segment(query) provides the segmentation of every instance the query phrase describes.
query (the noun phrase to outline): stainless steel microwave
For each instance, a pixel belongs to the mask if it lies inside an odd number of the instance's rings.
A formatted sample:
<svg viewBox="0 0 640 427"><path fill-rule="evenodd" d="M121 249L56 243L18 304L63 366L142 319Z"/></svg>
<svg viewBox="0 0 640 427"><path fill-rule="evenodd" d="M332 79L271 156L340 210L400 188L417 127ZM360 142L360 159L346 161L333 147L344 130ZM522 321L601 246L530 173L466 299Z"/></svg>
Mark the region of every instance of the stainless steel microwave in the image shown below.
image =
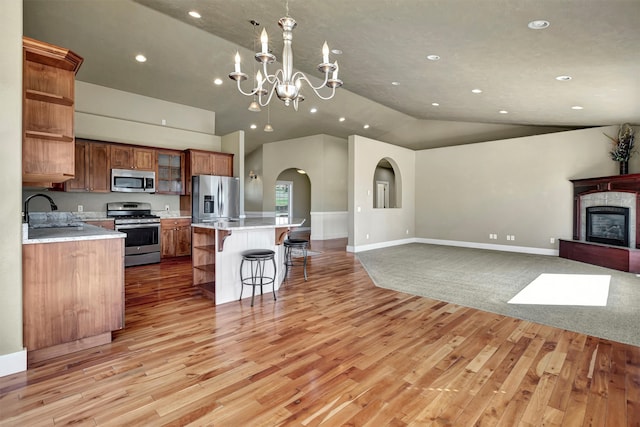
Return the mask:
<svg viewBox="0 0 640 427"><path fill-rule="evenodd" d="M155 193L156 189L155 182L155 172L151 171L145 171L121 169L111 169L111 192L138 192Z"/></svg>

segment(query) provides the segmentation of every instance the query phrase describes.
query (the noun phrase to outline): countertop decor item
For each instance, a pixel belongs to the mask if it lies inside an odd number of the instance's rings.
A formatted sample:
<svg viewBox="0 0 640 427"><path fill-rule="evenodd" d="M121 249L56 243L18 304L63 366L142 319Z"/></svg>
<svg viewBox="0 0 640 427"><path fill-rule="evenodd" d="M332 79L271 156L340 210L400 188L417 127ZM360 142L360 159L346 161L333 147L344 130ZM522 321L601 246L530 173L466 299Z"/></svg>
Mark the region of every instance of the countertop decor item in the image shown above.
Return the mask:
<svg viewBox="0 0 640 427"><path fill-rule="evenodd" d="M609 151L612 160L619 162L620 166L620 174L628 174L628 162L634 152L634 138L635 131L629 123L625 123L620 126L618 133L617 138L604 134L612 141L612 147L610 153Z"/></svg>

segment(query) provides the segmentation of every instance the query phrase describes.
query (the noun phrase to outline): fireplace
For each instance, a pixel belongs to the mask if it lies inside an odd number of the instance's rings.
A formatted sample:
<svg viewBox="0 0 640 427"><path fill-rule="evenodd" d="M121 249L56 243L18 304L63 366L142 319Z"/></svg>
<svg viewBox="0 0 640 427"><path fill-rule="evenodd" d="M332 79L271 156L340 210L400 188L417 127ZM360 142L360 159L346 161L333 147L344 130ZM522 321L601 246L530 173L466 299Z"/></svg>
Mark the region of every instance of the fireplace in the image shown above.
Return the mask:
<svg viewBox="0 0 640 427"><path fill-rule="evenodd" d="M559 253L560 257L633 273L640 274L640 173L614 176L571 180L574 190L573 231L573 240L559 239Z"/></svg>
<svg viewBox="0 0 640 427"><path fill-rule="evenodd" d="M594 206L586 208L586 241L611 245L616 246L629 247L629 208L614 206Z"/></svg>

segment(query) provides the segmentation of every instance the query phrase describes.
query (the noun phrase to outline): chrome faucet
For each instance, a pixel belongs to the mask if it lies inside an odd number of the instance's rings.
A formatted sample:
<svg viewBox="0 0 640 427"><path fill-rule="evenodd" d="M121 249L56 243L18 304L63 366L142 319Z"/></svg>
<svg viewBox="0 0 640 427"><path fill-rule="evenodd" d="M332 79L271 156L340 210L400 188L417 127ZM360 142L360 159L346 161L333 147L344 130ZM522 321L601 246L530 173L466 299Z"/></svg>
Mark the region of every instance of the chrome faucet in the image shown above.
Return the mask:
<svg viewBox="0 0 640 427"><path fill-rule="evenodd" d="M47 195L40 193L29 196L25 201L24 204L24 211L23 213L24 217L24 221L28 223L29 221L28 208L30 200L38 196L46 198L49 201L50 205L52 211L57 211L58 208L51 197Z"/></svg>

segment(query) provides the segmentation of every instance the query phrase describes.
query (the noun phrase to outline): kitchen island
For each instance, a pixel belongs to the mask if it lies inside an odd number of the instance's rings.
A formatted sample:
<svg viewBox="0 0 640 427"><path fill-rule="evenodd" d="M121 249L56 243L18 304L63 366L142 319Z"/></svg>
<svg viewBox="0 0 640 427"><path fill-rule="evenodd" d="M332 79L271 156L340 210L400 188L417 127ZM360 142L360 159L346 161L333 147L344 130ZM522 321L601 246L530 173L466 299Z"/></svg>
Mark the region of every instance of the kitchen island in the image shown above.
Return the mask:
<svg viewBox="0 0 640 427"><path fill-rule="evenodd" d="M29 365L61 355L111 342L111 332L124 327L124 238L126 234L83 223L77 226L30 228L25 224L23 232L23 311L24 339Z"/></svg>
<svg viewBox="0 0 640 427"><path fill-rule="evenodd" d="M247 218L245 219L192 224L192 246L193 280L194 285L200 287L216 304L220 304L239 300L241 289L240 273L241 253L250 249L269 249L274 251L277 270L276 285L265 285L264 292L272 292L278 289L284 278L284 250L282 244L291 228L299 227L304 223L305 219L271 218ZM267 263L266 275L272 275L272 269L271 264ZM250 297L252 292L246 292L242 295Z"/></svg>

